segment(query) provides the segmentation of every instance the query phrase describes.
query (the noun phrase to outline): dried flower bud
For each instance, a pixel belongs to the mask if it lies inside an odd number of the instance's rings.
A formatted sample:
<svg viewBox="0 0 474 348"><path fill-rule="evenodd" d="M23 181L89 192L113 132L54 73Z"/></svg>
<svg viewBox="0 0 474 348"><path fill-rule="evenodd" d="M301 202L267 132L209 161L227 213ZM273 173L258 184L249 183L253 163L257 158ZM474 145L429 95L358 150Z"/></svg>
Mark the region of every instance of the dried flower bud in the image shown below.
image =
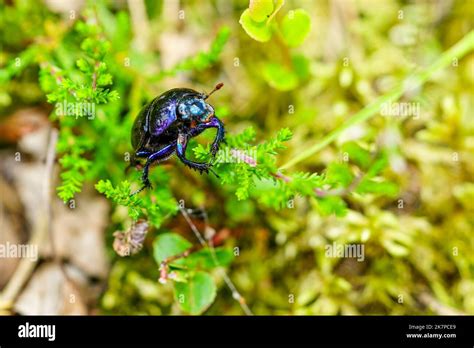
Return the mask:
<svg viewBox="0 0 474 348"><path fill-rule="evenodd" d="M162 263L160 267L160 277L158 281L162 284L166 284L167 283L168 275L168 266L164 263Z"/></svg>
<svg viewBox="0 0 474 348"><path fill-rule="evenodd" d="M121 231L117 231L113 234L115 238L113 243L113 247L117 254L122 257L126 256L133 255L139 252L143 246L144 241L149 228L148 222L144 220L140 220L135 223L132 226L129 230L125 232Z"/></svg>

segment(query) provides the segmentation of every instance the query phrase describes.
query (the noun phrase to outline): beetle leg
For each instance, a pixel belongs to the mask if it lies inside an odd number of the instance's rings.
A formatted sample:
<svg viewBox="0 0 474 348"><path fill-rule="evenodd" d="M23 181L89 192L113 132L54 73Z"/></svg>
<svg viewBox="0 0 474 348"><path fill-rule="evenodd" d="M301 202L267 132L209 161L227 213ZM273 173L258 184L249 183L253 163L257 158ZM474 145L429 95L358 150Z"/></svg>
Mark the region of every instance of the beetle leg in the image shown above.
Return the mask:
<svg viewBox="0 0 474 348"><path fill-rule="evenodd" d="M142 191L147 188L152 188L151 184L149 180L149 169L150 165L154 163L158 163L165 160L171 156L175 149L174 144L169 144L160 150L156 152L152 153L148 153L148 157L143 169L142 178L143 186L139 189L131 194L132 196ZM142 153L140 157L144 157L144 153ZM139 157L138 152L137 153L137 157Z"/></svg>
<svg viewBox="0 0 474 348"><path fill-rule="evenodd" d="M203 131L208 128L217 128L217 134L211 146L211 155L215 156L219 149L220 144L224 139L225 131L223 123L216 116L212 116L209 122L202 123L197 126L190 131L190 137L193 137L199 134Z"/></svg>
<svg viewBox="0 0 474 348"><path fill-rule="evenodd" d="M214 118L213 116L208 124L212 124L212 127L216 127L217 129L217 134L213 143L211 146L211 152L214 157L218 152L220 143L224 140L225 131L223 123L218 118L214 116Z"/></svg>
<svg viewBox="0 0 474 348"><path fill-rule="evenodd" d="M153 151L145 150L138 150L134 155L135 158L142 158L147 157L153 154Z"/></svg>
<svg viewBox="0 0 474 348"><path fill-rule="evenodd" d="M208 173L209 171L210 165L207 163L200 163L191 161L186 158L185 155L187 145L188 137L187 135L180 133L178 136L176 147L176 153L178 157L184 164L193 169L200 171L201 173L204 172Z"/></svg>
<svg viewBox="0 0 474 348"><path fill-rule="evenodd" d="M125 169L125 173L127 173L130 168L135 167L138 169L142 169L138 166L140 163L138 159L139 158L145 158L153 154L153 152L148 150L139 150L132 154L130 159L129 164Z"/></svg>

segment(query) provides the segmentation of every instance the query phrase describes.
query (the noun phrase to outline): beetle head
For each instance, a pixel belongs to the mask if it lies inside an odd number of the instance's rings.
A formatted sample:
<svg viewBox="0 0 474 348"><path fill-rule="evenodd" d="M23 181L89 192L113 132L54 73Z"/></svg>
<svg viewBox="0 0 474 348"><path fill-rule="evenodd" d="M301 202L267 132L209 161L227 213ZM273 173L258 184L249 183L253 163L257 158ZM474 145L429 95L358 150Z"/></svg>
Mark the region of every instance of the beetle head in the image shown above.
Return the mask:
<svg viewBox="0 0 474 348"><path fill-rule="evenodd" d="M202 97L191 96L181 100L178 106L178 112L182 120L187 121L207 122L214 114L214 110L212 106L204 101Z"/></svg>
<svg viewBox="0 0 474 348"><path fill-rule="evenodd" d="M211 117L214 116L214 108L209 104L205 102L212 94L223 87L223 83L218 83L215 87L210 93L198 93L195 95L189 95L181 100L178 105L177 109L178 113L182 120L187 121L194 121L199 123L208 122Z"/></svg>

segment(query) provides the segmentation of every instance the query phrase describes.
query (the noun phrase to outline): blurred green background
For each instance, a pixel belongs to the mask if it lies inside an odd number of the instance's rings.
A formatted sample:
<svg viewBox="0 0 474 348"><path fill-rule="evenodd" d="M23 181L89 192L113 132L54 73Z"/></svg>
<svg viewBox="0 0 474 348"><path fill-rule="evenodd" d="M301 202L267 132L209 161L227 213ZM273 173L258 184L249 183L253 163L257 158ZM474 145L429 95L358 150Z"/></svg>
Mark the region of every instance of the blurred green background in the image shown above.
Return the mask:
<svg viewBox="0 0 474 348"><path fill-rule="evenodd" d="M124 154L131 152L130 128L142 105L170 88L187 87L209 92L218 81L226 85L211 99L231 138L252 126L256 134L254 144L269 140L285 127L294 135L265 168L279 168L290 177L300 172L315 173L332 181L298 183L289 188L269 175L260 179L236 166L222 172L235 180L228 184L210 176L200 176L172 160L152 170L159 205L158 212L151 212L152 198L142 207L150 219L150 229L141 252L122 259L112 249L114 231L129 229L131 221L123 202L95 212L104 220L98 225L107 261L101 274L82 270L87 276L82 287L99 286L91 299L84 299L80 313L107 314L182 314L188 311L180 305L171 281L160 285L153 241L157 235L172 231L197 244L183 217L176 213L176 202L183 199L189 207L206 207L210 225L223 240L222 245L235 253L233 261L226 266L226 272L254 314L268 315L403 314L474 314L474 60L472 37L467 55L449 56L444 68L431 71L424 84L406 87L400 99L384 105L369 118L343 130L334 140L288 167L284 165L322 140L330 132L342 128L350 118L417 72L424 70L474 29L474 1L304 0L270 1L250 17L241 15L257 4L246 1L58 1L1 1L0 107L2 158L13 156L21 139L29 132L30 121L13 117L22 109L49 115L44 122L60 128L57 154L71 160L61 162L62 172L59 195L67 203L77 192L77 206L92 206L96 200L110 206L92 187L100 180L110 179L114 186L126 180L139 187L139 172L125 174ZM243 315L217 268L208 272L217 285L217 293L199 312L218 315ZM55 113L54 102L82 99L96 102L96 118L60 117ZM385 166L365 189L349 183L370 169L362 157L346 164L348 156L366 156L384 153ZM349 257L327 257L327 245L364 245L364 261ZM30 235L36 222L18 212L26 236ZM212 141L214 133L209 130L193 142L192 148ZM8 311L30 314L28 302L20 309L10 304ZM314 183L317 190L336 190L334 200L308 186ZM238 175L248 178L248 190L240 192ZM9 162L2 159L2 175L7 176ZM406 114L396 112L403 105L412 107ZM349 171L349 182L342 185L344 172ZM88 63L82 68L76 61L84 57ZM49 260L44 254L37 268ZM5 180L15 188L15 177ZM64 205L55 195L53 204ZM64 257L64 262L74 264L74 260Z"/></svg>

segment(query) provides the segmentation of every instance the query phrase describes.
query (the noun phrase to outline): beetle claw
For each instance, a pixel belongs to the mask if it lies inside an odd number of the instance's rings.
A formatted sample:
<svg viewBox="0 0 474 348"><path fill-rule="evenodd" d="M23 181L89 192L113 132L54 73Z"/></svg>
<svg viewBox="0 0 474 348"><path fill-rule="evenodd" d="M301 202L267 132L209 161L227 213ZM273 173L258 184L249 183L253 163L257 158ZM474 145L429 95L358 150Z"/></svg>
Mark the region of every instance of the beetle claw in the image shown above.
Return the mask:
<svg viewBox="0 0 474 348"><path fill-rule="evenodd" d="M197 171L202 175L204 173L208 174L209 172L209 168L210 168L209 164L197 164L194 166L189 166L193 169Z"/></svg>
<svg viewBox="0 0 474 348"><path fill-rule="evenodd" d="M211 148L211 154L214 158L219 150L219 146L217 145L213 145Z"/></svg>
<svg viewBox="0 0 474 348"><path fill-rule="evenodd" d="M130 198L131 197L135 195L148 188L151 189L152 189L152 186L150 182L148 181L143 183L145 184L142 187L135 191L130 194Z"/></svg>
<svg viewBox="0 0 474 348"><path fill-rule="evenodd" d="M213 173L219 180L220 178L220 177L216 172L211 169L213 168L211 168L209 169L211 173Z"/></svg>

